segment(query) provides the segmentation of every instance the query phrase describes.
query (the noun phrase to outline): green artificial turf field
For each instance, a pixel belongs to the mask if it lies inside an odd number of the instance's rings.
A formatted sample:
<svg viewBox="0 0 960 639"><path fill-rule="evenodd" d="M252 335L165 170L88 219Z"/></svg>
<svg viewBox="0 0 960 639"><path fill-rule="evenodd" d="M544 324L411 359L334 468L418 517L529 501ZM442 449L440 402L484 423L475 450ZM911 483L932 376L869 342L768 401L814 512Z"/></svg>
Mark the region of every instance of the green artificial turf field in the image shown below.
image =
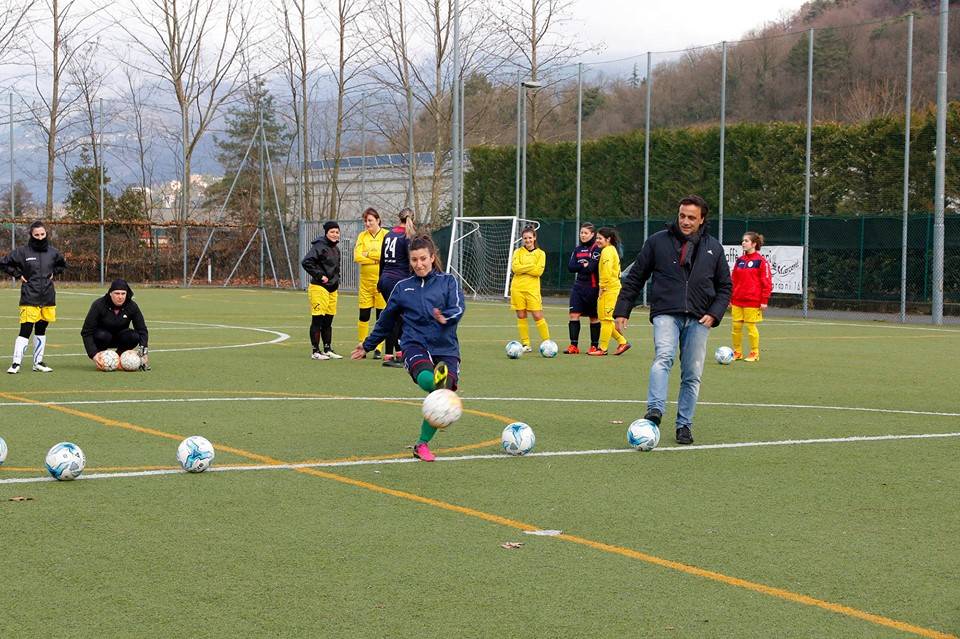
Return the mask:
<svg viewBox="0 0 960 639"><path fill-rule="evenodd" d="M675 445L669 409L659 449L646 454L627 449L626 425L642 415L653 342L645 310L637 309L627 335L635 347L622 357L505 358L503 345L516 336L515 320L505 304L469 303L461 325L463 418L431 442L441 461L431 464L412 460L423 394L403 370L383 368L378 360L311 361L307 336L308 312L305 293L273 290L136 289L150 328L152 372L99 373L83 353L78 330L97 289L61 288L48 344L50 375L27 370L0 378L0 433L10 450L0 470L0 637L241 636L405 637L946 637L960 634L960 514L960 408L954 381L960 329L878 323L772 319L761 326L763 360L720 367L708 355L691 448ZM88 463L81 482L42 481L45 450L64 439L83 447ZM218 451L212 471L192 476L176 468L176 443L194 433L210 439ZM517 458L500 455L500 430L515 419L531 424L538 439L533 455ZM342 295L334 332L335 347L346 356L356 342L356 298ZM0 353L8 358L16 332L17 289L0 289ZM565 307L546 309L554 340L566 347ZM709 351L730 341L728 321L711 334ZM679 370L674 370L670 398L675 400ZM543 530L563 531L558 536L526 534Z"/></svg>

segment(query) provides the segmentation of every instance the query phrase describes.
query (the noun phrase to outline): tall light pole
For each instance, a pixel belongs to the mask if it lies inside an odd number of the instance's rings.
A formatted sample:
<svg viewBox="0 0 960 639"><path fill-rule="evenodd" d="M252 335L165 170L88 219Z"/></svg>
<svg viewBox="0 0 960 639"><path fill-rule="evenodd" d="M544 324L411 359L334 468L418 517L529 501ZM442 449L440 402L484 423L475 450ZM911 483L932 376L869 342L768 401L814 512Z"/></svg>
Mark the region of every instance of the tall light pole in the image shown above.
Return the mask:
<svg viewBox="0 0 960 639"><path fill-rule="evenodd" d="M534 80L529 79L519 82L522 88L521 97L522 124L521 173L520 206L520 218L526 219L527 180L526 176L527 154L527 144L528 132L526 110L526 105L527 89L538 89L542 87L544 83Z"/></svg>

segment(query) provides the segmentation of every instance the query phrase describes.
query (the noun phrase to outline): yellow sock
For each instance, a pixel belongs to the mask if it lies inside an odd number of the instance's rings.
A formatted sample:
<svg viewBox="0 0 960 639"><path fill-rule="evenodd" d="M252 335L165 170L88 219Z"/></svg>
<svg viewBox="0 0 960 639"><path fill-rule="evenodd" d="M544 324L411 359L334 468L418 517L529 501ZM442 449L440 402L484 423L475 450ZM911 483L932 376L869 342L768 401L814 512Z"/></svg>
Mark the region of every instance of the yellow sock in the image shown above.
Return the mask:
<svg viewBox="0 0 960 639"><path fill-rule="evenodd" d="M520 338L521 343L525 346L530 346L529 328L526 319L517 318L517 326Z"/></svg>
<svg viewBox="0 0 960 639"><path fill-rule="evenodd" d="M747 322L747 330L751 346L751 351L755 352L759 352L760 337L758 329L755 322Z"/></svg>
<svg viewBox="0 0 960 639"><path fill-rule="evenodd" d="M743 321L732 321L732 344L734 351L742 352L742 333Z"/></svg>
<svg viewBox="0 0 960 639"><path fill-rule="evenodd" d="M614 322L611 320L601 320L601 325L599 347L601 351L607 351L608 349L609 342L615 328Z"/></svg>
<svg viewBox="0 0 960 639"><path fill-rule="evenodd" d="M357 328L358 342L363 342L369 333L369 321L358 321Z"/></svg>
<svg viewBox="0 0 960 639"><path fill-rule="evenodd" d="M536 321L535 324L540 336L542 341L549 340L550 338L548 325L544 317Z"/></svg>
<svg viewBox="0 0 960 639"><path fill-rule="evenodd" d="M619 344L622 345L627 343L626 339L615 327L615 323L613 324L612 335L613 339Z"/></svg>

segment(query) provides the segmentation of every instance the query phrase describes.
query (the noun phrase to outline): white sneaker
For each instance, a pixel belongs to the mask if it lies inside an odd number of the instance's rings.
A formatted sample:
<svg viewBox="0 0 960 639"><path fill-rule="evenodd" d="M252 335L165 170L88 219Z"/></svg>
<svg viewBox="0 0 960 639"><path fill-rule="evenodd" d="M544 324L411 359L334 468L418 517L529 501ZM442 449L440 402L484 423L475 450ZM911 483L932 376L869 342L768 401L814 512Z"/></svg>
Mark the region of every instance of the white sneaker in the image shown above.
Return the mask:
<svg viewBox="0 0 960 639"><path fill-rule="evenodd" d="M324 353L327 357L329 359L335 360L339 359L343 359L343 357L332 350L329 350Z"/></svg>
<svg viewBox="0 0 960 639"><path fill-rule="evenodd" d="M330 358L325 354L318 351L314 351L311 355L311 359L316 360L329 360Z"/></svg>
<svg viewBox="0 0 960 639"><path fill-rule="evenodd" d="M43 362L33 363L32 371L48 373L54 370Z"/></svg>
<svg viewBox="0 0 960 639"><path fill-rule="evenodd" d="M523 352L532 352L532 348L531 347L527 345L528 346L523 346Z"/></svg>
<svg viewBox="0 0 960 639"><path fill-rule="evenodd" d="M13 363L7 370L8 375L9 374L16 374L19 372L20 368L21 365L17 363Z"/></svg>

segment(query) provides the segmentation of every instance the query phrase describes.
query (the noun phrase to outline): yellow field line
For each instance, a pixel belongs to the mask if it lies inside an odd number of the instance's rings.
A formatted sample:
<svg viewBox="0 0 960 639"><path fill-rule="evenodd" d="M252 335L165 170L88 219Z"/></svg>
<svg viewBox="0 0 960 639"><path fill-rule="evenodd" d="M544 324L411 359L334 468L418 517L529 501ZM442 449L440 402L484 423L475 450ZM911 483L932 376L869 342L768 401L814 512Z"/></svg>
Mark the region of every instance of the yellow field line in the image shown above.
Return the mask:
<svg viewBox="0 0 960 639"><path fill-rule="evenodd" d="M954 635L918 626L805 595L662 558L624 547L595 541L569 534L561 534L555 538L603 552L614 554L791 602L818 608L930 639L960 639ZM488 522L524 531L539 530L538 526L463 506L312 468L293 468L294 472L325 479L479 519ZM106 425L178 441L182 436L117 420L110 419L68 407L43 404L46 408ZM216 443L214 448L269 465L286 465L283 461L241 449ZM39 404L43 403L0 391L0 396L9 400ZM508 419L498 415L498 419Z"/></svg>

